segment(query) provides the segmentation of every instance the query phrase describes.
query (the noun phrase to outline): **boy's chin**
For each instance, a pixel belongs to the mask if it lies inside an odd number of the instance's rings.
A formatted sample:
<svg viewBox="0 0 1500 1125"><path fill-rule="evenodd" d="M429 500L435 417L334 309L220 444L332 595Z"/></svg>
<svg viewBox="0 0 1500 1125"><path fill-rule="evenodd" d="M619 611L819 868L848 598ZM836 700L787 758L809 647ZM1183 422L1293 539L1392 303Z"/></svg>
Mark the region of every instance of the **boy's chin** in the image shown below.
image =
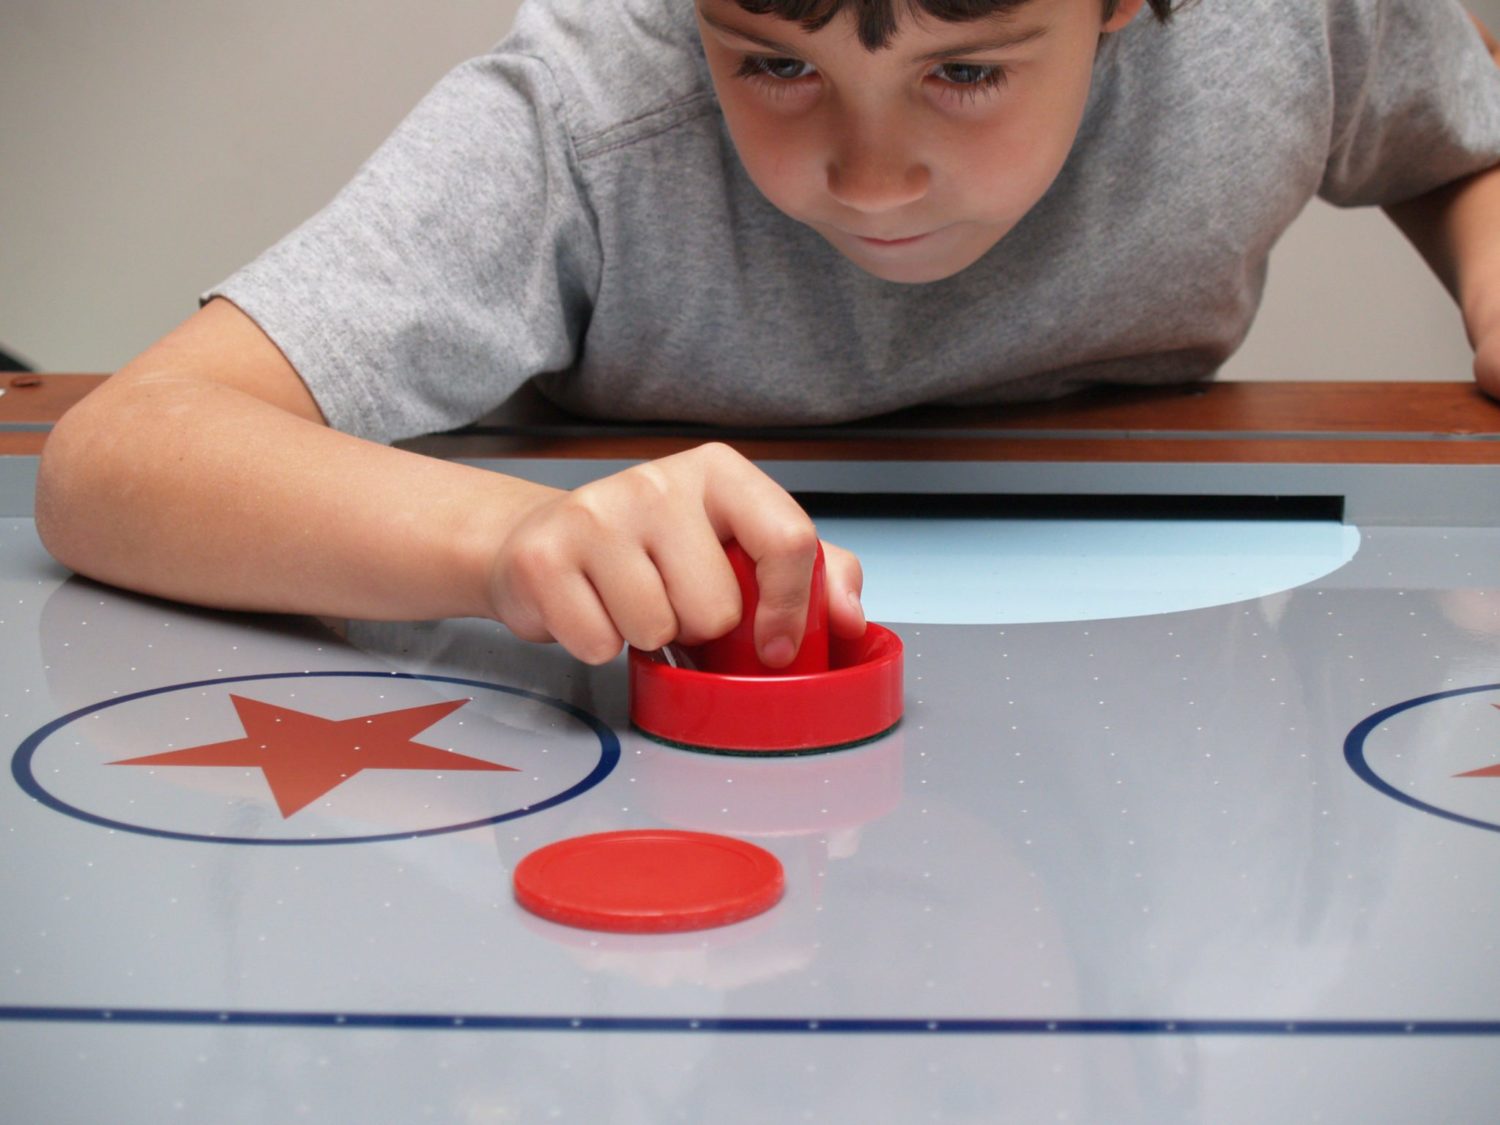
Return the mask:
<svg viewBox="0 0 1500 1125"><path fill-rule="evenodd" d="M885 263L876 264L845 254L851 261L865 272L882 281L905 284L923 284L934 283L955 276L971 265L971 260L958 265L904 266L898 267Z"/></svg>
<svg viewBox="0 0 1500 1125"><path fill-rule="evenodd" d="M959 274L984 256L999 238L958 242L941 231L910 245L881 246L872 245L847 235L831 236L824 232L825 239L843 256L865 272L883 281L906 284L923 284L941 281ZM930 238L932 245L923 245Z"/></svg>

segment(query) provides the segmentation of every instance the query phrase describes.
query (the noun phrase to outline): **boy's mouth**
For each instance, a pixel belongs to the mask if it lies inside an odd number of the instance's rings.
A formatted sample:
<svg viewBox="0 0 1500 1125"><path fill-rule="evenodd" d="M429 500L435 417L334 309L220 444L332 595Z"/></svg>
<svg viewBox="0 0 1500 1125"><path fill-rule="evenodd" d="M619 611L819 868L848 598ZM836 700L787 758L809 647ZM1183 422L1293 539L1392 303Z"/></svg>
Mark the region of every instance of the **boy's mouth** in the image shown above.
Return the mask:
<svg viewBox="0 0 1500 1125"><path fill-rule="evenodd" d="M892 239L884 239L855 235L860 242L871 246L882 248L895 248L914 244L928 237L928 233Z"/></svg>

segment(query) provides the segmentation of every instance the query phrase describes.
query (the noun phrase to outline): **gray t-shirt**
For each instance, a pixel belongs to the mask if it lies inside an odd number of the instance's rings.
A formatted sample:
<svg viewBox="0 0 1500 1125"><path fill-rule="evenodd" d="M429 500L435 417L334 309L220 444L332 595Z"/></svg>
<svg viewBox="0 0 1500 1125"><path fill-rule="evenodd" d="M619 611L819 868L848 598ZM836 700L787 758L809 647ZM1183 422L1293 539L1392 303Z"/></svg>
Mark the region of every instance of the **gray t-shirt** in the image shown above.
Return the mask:
<svg viewBox="0 0 1500 1125"><path fill-rule="evenodd" d="M1315 193L1339 205L1394 203L1500 161L1500 75L1456 0L1198 0L1164 27L1144 14L1102 46L1081 131L1058 180L1019 225L972 267L938 283L907 285L876 280L766 201L744 174L717 107L688 0L528 0L501 46L446 76L330 205L215 291L237 303L281 347L335 427L383 441L458 426L491 410L529 379L562 406L597 417L789 425L846 420L927 402L972 403L1050 397L1096 382L1164 383L1210 376L1244 338L1260 298L1271 245Z"/></svg>

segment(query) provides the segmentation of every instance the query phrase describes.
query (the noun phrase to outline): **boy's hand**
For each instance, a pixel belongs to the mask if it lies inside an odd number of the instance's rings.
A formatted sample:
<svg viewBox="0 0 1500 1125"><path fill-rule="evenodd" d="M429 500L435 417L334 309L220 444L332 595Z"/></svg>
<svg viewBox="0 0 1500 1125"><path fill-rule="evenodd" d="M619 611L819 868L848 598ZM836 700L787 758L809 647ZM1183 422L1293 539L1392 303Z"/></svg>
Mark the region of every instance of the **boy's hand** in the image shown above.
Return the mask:
<svg viewBox="0 0 1500 1125"><path fill-rule="evenodd" d="M525 640L558 642L578 658L593 665L611 660L625 643L651 651L671 642L698 643L725 634L739 622L740 592L721 543L735 538L756 562L761 597L755 628L757 652L769 667L784 667L795 655L804 631L812 568L818 540L813 522L781 487L730 447L715 443L641 465L568 492L548 493L507 535L492 566L490 586L495 616ZM848 552L824 545L831 627L839 636L860 636L865 622L858 600L863 581L857 560Z"/></svg>

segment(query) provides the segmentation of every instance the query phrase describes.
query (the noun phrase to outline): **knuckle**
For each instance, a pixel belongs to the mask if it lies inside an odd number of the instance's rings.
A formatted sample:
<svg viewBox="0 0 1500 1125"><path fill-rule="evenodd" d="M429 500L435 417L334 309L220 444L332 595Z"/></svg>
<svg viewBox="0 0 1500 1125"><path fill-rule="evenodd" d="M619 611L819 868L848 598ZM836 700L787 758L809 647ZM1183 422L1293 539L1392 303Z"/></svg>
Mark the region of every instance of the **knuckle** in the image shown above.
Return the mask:
<svg viewBox="0 0 1500 1125"><path fill-rule="evenodd" d="M573 655L584 663L594 666L606 664L615 658L621 650L623 642L620 638L592 637L575 643L570 649Z"/></svg>
<svg viewBox="0 0 1500 1125"><path fill-rule="evenodd" d="M699 643L725 636L740 623L742 612L737 599L729 600L718 600L698 608L689 618L684 618L679 634L691 643Z"/></svg>
<svg viewBox="0 0 1500 1125"><path fill-rule="evenodd" d="M720 603L710 607L700 623L700 631L705 637L715 638L727 634L739 624L744 611L737 600Z"/></svg>
<svg viewBox="0 0 1500 1125"><path fill-rule="evenodd" d="M789 590L762 591L760 605L762 610L778 617L790 616L802 607L806 599L806 590L791 589Z"/></svg>
<svg viewBox="0 0 1500 1125"><path fill-rule="evenodd" d="M534 538L515 545L511 555L509 568L510 584L528 591L534 591L554 579L567 565L564 554L553 541L543 538Z"/></svg>
<svg viewBox="0 0 1500 1125"><path fill-rule="evenodd" d="M621 473L620 479L613 478L588 483L573 490L560 506L559 519L571 535L592 535L606 524L611 506L611 494L620 488Z"/></svg>
<svg viewBox="0 0 1500 1125"><path fill-rule="evenodd" d="M634 467L625 474L623 478L631 488L633 497L637 502L652 503L664 500L673 492L673 484L671 476L667 470L657 462L648 462Z"/></svg>
<svg viewBox="0 0 1500 1125"><path fill-rule="evenodd" d="M576 489L572 495L577 517L587 533L600 534L615 526L622 510L628 515L643 512L666 500L672 492L671 475L655 462L648 462L622 471L600 481L593 482Z"/></svg>
<svg viewBox="0 0 1500 1125"><path fill-rule="evenodd" d="M707 458L726 458L741 459L737 451L725 441L719 440L710 440L696 447L695 453Z"/></svg>
<svg viewBox="0 0 1500 1125"><path fill-rule="evenodd" d="M628 640L636 647L648 652L660 649L671 643L678 635L677 623L675 621L642 630Z"/></svg>
<svg viewBox="0 0 1500 1125"><path fill-rule="evenodd" d="M701 459L713 470L740 469L751 463L740 453L726 442L716 440L704 443L691 451L691 455Z"/></svg>
<svg viewBox="0 0 1500 1125"><path fill-rule="evenodd" d="M767 544L769 551L783 556L812 558L816 552L819 540L816 529L812 521L804 516L800 519L790 519L782 521L768 533Z"/></svg>
<svg viewBox="0 0 1500 1125"><path fill-rule="evenodd" d="M862 589L864 578L863 566L858 557L847 551L839 550L837 564L848 584L854 589Z"/></svg>
<svg viewBox="0 0 1500 1125"><path fill-rule="evenodd" d="M794 613L807 603L809 595L809 586L805 579L800 581L788 579L771 584L762 585L759 592L759 605L762 610L780 615Z"/></svg>
<svg viewBox="0 0 1500 1125"><path fill-rule="evenodd" d="M636 607L626 622L615 616L615 625L628 643L646 651L653 651L667 645L676 638L680 630L678 614L666 596L652 598L649 603Z"/></svg>
<svg viewBox="0 0 1500 1125"><path fill-rule="evenodd" d="M538 621L516 621L505 623L512 633L521 640L533 643L552 643L556 640L549 631Z"/></svg>

